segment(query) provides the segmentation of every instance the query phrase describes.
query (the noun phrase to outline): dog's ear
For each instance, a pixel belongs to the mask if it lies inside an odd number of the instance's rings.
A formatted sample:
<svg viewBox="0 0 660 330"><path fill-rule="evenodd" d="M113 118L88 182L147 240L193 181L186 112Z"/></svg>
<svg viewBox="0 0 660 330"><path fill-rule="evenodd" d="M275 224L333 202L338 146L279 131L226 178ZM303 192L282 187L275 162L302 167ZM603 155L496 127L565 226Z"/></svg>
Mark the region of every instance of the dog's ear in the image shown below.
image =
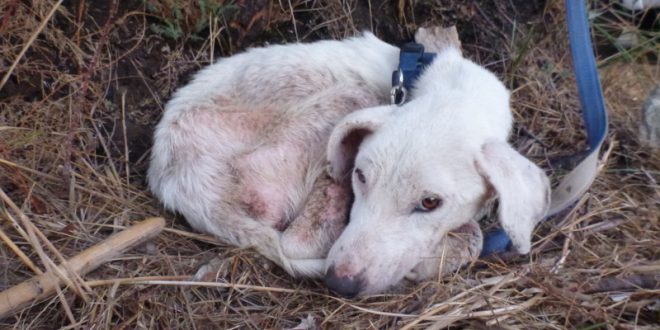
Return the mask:
<svg viewBox="0 0 660 330"><path fill-rule="evenodd" d="M347 116L335 126L330 136L327 149L328 173L334 180L338 182L343 181L345 174L352 169L354 161L360 146L365 137L376 131L387 119L393 110L393 106L378 106L380 107L367 108L354 112Z"/></svg>
<svg viewBox="0 0 660 330"><path fill-rule="evenodd" d="M531 235L535 226L546 214L550 201L550 184L547 176L541 169L516 151L505 142L490 142L483 145L475 163L477 169L494 188L499 196L499 218L503 228L510 238L516 250L522 254L529 253L531 246Z"/></svg>

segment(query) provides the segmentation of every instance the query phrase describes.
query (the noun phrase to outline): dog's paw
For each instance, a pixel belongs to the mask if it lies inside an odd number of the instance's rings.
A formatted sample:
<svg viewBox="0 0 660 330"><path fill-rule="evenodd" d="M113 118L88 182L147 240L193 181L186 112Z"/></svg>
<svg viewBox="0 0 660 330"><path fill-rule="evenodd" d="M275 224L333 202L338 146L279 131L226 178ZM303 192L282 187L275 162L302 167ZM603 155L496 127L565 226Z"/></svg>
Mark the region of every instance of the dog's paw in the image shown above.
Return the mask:
<svg viewBox="0 0 660 330"><path fill-rule="evenodd" d="M471 221L451 231L448 235L448 239L450 240L450 244L457 253L454 254L460 260L470 261L478 257L481 253L483 245L483 235L481 229L476 221Z"/></svg>
<svg viewBox="0 0 660 330"><path fill-rule="evenodd" d="M480 254L483 243L483 238L481 229L476 221L471 221L449 232L441 242L437 246L433 252L433 256L426 258L408 273L405 278L412 281L422 281L441 275L452 273L476 259Z"/></svg>
<svg viewBox="0 0 660 330"><path fill-rule="evenodd" d="M455 25L447 28L437 27L420 28L415 35L415 41L424 45L426 50L432 52L439 52L448 48L454 48L460 51L461 45Z"/></svg>

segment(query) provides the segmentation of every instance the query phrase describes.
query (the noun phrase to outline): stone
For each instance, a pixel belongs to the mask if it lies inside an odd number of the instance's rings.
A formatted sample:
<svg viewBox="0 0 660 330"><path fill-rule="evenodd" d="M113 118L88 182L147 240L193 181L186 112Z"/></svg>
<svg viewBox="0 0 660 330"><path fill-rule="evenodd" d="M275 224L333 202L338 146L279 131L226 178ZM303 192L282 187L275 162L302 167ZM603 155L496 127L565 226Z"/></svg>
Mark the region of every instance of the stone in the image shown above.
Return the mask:
<svg viewBox="0 0 660 330"><path fill-rule="evenodd" d="M660 84L651 91L642 108L642 117L640 125L640 139L642 143L650 147L660 149Z"/></svg>

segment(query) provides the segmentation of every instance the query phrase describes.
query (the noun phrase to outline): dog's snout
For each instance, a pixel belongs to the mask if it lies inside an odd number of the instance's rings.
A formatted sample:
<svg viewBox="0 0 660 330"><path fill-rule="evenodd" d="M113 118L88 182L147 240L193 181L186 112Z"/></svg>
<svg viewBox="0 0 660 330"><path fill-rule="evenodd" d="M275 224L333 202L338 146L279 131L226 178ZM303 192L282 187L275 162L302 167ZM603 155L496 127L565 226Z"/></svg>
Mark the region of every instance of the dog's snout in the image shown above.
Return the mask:
<svg viewBox="0 0 660 330"><path fill-rule="evenodd" d="M346 275L337 273L334 266L331 266L327 271L324 280L325 284L333 291L342 296L349 298L356 296L360 291L363 287L364 281L361 273L353 275Z"/></svg>

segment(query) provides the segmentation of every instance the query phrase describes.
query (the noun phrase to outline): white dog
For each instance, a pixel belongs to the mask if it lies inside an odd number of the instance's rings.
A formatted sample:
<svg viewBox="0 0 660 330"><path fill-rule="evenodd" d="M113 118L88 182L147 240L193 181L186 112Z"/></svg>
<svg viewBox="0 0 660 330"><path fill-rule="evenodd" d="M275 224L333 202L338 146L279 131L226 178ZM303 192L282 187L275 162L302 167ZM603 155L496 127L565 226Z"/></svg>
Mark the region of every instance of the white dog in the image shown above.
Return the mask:
<svg viewBox="0 0 660 330"><path fill-rule="evenodd" d="M182 213L195 229L213 234L225 242L242 247L252 247L293 275L316 277L325 275L325 282L332 290L347 296L380 292L406 278L422 280L458 268L480 254L482 235L475 218L485 202L495 192L500 199L499 220L521 254L529 252L532 229L544 215L549 201L549 182L544 172L506 144L512 123L508 91L492 73L462 57L455 29L420 29L415 39L438 54L411 90L410 101L402 106L388 105L391 73L397 68L399 50L368 33L352 39L266 47L223 59L199 72L192 82L174 94L157 128L148 177L150 186L167 208Z"/></svg>

